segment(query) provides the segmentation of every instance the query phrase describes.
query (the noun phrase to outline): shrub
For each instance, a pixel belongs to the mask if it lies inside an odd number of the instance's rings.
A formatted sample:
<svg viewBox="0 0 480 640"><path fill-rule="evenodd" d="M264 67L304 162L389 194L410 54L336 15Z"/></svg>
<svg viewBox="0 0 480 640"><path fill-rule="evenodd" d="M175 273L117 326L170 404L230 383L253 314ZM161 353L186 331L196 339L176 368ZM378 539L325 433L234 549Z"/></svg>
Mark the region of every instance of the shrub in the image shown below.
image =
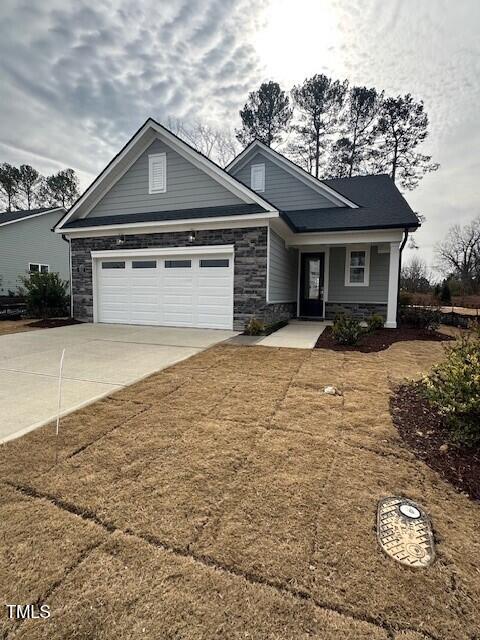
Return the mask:
<svg viewBox="0 0 480 640"><path fill-rule="evenodd" d="M338 314L335 318L332 330L334 338L338 344L353 345L357 344L358 340L364 331L363 330L358 320L355 319L351 316L344 314Z"/></svg>
<svg viewBox="0 0 480 640"><path fill-rule="evenodd" d="M429 375L424 378L423 387L427 397L443 416L452 433L452 439L467 446L480 446L480 335L478 331L472 335L466 336L452 346L447 348L447 354L445 360L433 368Z"/></svg>
<svg viewBox="0 0 480 640"><path fill-rule="evenodd" d="M368 332L372 332L383 328L384 324L384 321L383 317L377 314L374 314L369 317L368 317L366 321L367 323L367 330Z"/></svg>
<svg viewBox="0 0 480 640"><path fill-rule="evenodd" d="M441 315L437 309L407 307L400 309L400 320L402 324L421 329L431 330L432 331L438 328L440 323Z"/></svg>
<svg viewBox="0 0 480 640"><path fill-rule="evenodd" d="M262 335L265 330L265 324L264 322L253 317L246 323L244 332L246 335L255 336Z"/></svg>
<svg viewBox="0 0 480 640"><path fill-rule="evenodd" d="M399 305L400 307L404 307L410 305L412 302L412 298L411 294L406 291L402 290L401 290L399 294Z"/></svg>
<svg viewBox="0 0 480 640"><path fill-rule="evenodd" d="M57 273L32 273L27 277L20 278L24 288L19 291L25 298L27 314L34 317L44 318L65 316L69 314L69 298L67 294L68 286L68 282L61 279Z"/></svg>

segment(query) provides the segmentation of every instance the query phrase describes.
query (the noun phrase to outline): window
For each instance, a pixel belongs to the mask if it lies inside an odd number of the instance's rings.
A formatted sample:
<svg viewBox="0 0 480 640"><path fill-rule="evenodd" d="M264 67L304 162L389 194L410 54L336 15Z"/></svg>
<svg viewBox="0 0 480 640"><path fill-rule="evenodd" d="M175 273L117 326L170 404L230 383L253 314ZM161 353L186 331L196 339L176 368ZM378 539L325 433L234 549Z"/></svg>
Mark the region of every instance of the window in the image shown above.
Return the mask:
<svg viewBox="0 0 480 640"><path fill-rule="evenodd" d="M102 262L102 269L125 269L125 262L123 261L111 261L107 262Z"/></svg>
<svg viewBox="0 0 480 640"><path fill-rule="evenodd" d="M370 251L368 247L347 247L346 251L345 286L369 286L369 281Z"/></svg>
<svg viewBox="0 0 480 640"><path fill-rule="evenodd" d="M201 259L200 262L200 267L228 267L229 265L229 260L227 259Z"/></svg>
<svg viewBox="0 0 480 640"><path fill-rule="evenodd" d="M190 268L191 266L191 260L166 260L165 263L165 268Z"/></svg>
<svg viewBox="0 0 480 640"><path fill-rule="evenodd" d="M261 192L265 192L265 164L256 164L251 166L251 188L256 191Z"/></svg>
<svg viewBox="0 0 480 640"><path fill-rule="evenodd" d="M49 271L49 265L36 263L29 263L29 267L28 269L30 273L48 273Z"/></svg>
<svg viewBox="0 0 480 640"><path fill-rule="evenodd" d="M143 261L132 261L132 268L135 269L155 269L157 265L157 264L156 260L147 260Z"/></svg>
<svg viewBox="0 0 480 640"><path fill-rule="evenodd" d="M155 154L149 155L149 193L152 194L166 192L166 153Z"/></svg>

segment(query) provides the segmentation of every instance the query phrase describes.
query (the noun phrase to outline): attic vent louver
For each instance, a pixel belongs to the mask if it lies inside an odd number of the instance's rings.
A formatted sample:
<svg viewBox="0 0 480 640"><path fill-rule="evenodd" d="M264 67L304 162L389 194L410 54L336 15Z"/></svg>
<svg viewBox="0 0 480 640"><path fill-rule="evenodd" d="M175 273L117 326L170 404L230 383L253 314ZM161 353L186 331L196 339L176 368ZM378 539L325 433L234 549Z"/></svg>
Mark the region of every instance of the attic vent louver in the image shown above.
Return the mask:
<svg viewBox="0 0 480 640"><path fill-rule="evenodd" d="M166 153L155 154L149 155L149 193L152 194L166 192Z"/></svg>

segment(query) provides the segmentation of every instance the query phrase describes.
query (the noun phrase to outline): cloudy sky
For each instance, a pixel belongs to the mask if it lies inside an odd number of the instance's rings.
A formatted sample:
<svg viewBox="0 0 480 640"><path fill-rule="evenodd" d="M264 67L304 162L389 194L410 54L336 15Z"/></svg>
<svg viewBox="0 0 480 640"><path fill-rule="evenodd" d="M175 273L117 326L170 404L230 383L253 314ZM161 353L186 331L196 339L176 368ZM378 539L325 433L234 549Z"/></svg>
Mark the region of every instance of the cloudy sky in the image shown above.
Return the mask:
<svg viewBox="0 0 480 640"><path fill-rule="evenodd" d="M424 100L431 122L431 133L424 150L442 165L437 173L428 175L415 191L406 195L413 208L426 216L425 227L416 234L421 254L431 263L434 245L454 222L466 222L480 213L480 130L478 119L480 96L480 2L476 0L105 0L98 2L59 0L2 0L0 7L0 162L30 163L45 173L69 166L79 173L84 188L149 115L163 122L169 117L191 120L199 118L218 126L235 126L247 93L265 79L276 79L287 89L317 71L396 94L409 92Z"/></svg>

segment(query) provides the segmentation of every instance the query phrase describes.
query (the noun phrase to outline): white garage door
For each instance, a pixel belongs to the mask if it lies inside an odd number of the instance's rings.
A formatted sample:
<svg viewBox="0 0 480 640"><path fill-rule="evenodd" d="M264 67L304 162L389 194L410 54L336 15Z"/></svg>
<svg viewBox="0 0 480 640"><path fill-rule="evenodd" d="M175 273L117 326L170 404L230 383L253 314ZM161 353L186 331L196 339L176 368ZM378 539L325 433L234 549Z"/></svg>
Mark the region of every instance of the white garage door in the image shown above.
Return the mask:
<svg viewBox="0 0 480 640"><path fill-rule="evenodd" d="M196 255L128 256L96 257L96 318L97 322L232 329L233 323L233 253L205 254Z"/></svg>

